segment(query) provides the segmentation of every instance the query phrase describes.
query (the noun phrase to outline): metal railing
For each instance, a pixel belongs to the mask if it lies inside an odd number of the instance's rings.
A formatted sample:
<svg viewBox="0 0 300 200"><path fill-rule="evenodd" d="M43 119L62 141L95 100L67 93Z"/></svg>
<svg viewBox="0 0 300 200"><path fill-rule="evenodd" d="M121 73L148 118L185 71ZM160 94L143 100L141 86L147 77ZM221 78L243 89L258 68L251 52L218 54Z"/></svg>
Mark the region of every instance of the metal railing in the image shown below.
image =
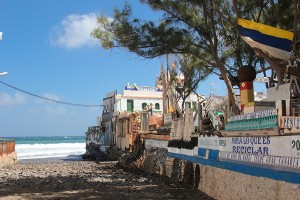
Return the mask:
<svg viewBox="0 0 300 200"><path fill-rule="evenodd" d="M4 155L7 155L15 151L15 141L11 139L0 139L0 157Z"/></svg>

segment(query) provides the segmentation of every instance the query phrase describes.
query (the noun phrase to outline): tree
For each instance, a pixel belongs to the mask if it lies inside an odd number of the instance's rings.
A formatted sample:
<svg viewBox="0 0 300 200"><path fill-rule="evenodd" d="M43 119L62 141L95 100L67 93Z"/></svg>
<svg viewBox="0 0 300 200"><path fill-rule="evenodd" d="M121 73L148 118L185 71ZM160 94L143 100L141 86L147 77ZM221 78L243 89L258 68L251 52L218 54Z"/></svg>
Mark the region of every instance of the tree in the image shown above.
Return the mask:
<svg viewBox="0 0 300 200"><path fill-rule="evenodd" d="M255 21L256 22L263 23L275 27L291 31L295 33L295 38L297 38L297 30L300 25L298 21L300 13L299 12L299 0L288 1L282 0L276 1L272 0L268 0L240 1L233 0L233 6L235 9L236 17L240 17ZM259 49L254 49L254 50L258 56L264 59L264 61L268 62L273 70L274 70L278 78L278 84L284 83L284 73L288 72L290 74L300 77L300 71L294 68L287 68L288 61L284 61L271 57Z"/></svg>
<svg viewBox="0 0 300 200"><path fill-rule="evenodd" d="M183 112L185 105L186 98L191 94L193 93L197 94L196 90L197 90L200 81L205 80L211 73L211 71L208 71L207 68L203 67L203 62L195 57L195 56L187 54L183 54L183 55L177 57L178 62L178 66L174 63L170 71L171 79L170 84L172 88L170 89L174 88L175 91L177 95L176 104L181 99L182 99L182 103L181 107ZM182 76L179 76L176 71L176 67L179 70Z"/></svg>
<svg viewBox="0 0 300 200"><path fill-rule="evenodd" d="M187 54L192 55L203 62L208 70L220 75L224 81L227 87L229 98L229 104L232 109L233 113L240 113L236 102L232 82L227 74L238 66L232 66L232 57L235 51L232 44L232 40L236 38L236 33L231 34L236 29L231 25L235 24L235 19L232 15L231 5L228 1L222 0L217 1L211 0L188 0L184 1L178 0L142 0L141 2L145 3L155 10L163 11L164 17L158 24L152 21L146 22L136 18L132 17L132 10L127 3L122 11L115 9L113 21L109 21L107 17L103 16L98 18L99 26L92 34L99 39L104 48L109 48L118 47L125 48L138 55L147 58L152 58L170 53L183 54Z"/></svg>
<svg viewBox="0 0 300 200"><path fill-rule="evenodd" d="M269 9L265 9L265 12L263 12L263 21L268 22L269 25L278 27L282 29L288 30L292 32L294 32L295 36L294 37L294 42L298 36L297 35L297 30L300 24L298 23L299 15L299 2L298 0L288 1L284 1L282 0L278 1L270 0L269 7ZM284 82L284 74L287 70L286 67L288 63L286 62L279 62L275 59L266 55L262 53L264 52L260 52L262 57L266 57L265 58L273 67L274 65L273 70L274 70L278 78L278 84L283 84ZM297 76L297 74L292 70L290 73ZM300 74L300 73L298 73L299 76Z"/></svg>

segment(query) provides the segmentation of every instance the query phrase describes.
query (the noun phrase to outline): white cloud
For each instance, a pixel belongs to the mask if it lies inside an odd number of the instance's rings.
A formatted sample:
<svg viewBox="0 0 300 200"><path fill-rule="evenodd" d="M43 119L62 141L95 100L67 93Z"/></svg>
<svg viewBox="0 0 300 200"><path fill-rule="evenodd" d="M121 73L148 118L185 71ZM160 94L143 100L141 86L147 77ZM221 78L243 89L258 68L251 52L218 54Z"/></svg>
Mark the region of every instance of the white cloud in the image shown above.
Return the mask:
<svg viewBox="0 0 300 200"><path fill-rule="evenodd" d="M65 114L67 113L67 109L63 106L51 101L41 99L37 99L35 102L43 105L44 104L45 104L44 111L49 114L54 114L58 115ZM63 97L62 97L58 95L49 93L46 93L41 96L55 101L63 101Z"/></svg>
<svg viewBox="0 0 300 200"><path fill-rule="evenodd" d="M48 104L45 109L47 113L52 114L60 114L58 115L66 114L67 112L67 110L63 107L60 106L60 107L49 106Z"/></svg>
<svg viewBox="0 0 300 200"><path fill-rule="evenodd" d="M43 96L43 97L54 100L59 101L63 100L62 99L62 97L58 96L59 95L49 93L45 93Z"/></svg>
<svg viewBox="0 0 300 200"><path fill-rule="evenodd" d="M55 94L47 93L46 93L42 95L42 97L46 97L45 98L57 101L63 101L63 98ZM36 99L37 100L34 102L39 103L51 102L51 101L40 99Z"/></svg>
<svg viewBox="0 0 300 200"><path fill-rule="evenodd" d="M91 36L91 31L92 33L93 29L97 27L97 15L94 13L90 13L86 15L79 15L73 14L66 17L61 21L60 25L54 28L53 29L50 34L50 41L52 45L56 45L70 49L77 48L81 47L85 45L90 46L96 45L98 43L97 39L96 39Z"/></svg>
<svg viewBox="0 0 300 200"><path fill-rule="evenodd" d="M15 102L18 104L25 103L26 101L26 99L25 95L22 94L18 92L15 94Z"/></svg>
<svg viewBox="0 0 300 200"><path fill-rule="evenodd" d="M5 93L0 93L0 106L6 106L11 105L22 104L26 102L26 96L21 93L18 92L13 95L12 95Z"/></svg>

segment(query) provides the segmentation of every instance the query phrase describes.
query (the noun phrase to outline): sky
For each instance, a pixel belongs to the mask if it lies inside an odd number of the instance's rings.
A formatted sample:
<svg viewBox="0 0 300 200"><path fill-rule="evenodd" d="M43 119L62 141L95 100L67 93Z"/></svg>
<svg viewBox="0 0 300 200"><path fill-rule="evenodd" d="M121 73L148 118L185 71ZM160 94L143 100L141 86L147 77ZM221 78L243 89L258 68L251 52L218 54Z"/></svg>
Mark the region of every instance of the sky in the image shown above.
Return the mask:
<svg viewBox="0 0 300 200"><path fill-rule="evenodd" d="M0 81L25 91L50 99L78 104L100 105L106 93L117 90L119 94L127 83L136 84L142 86L154 86L155 76L159 74L161 64L165 65L165 56L149 60L142 58L123 49L114 49L106 50L102 48L97 40L90 35L91 31L97 26L96 17L103 13L107 16L112 17L114 7L123 8L125 1L119 0L25 0L0 0L0 32L4 32L0 42L0 72L9 72L4 76L0 76ZM0 137L37 136L83 136L89 126L95 126L97 116L102 113L102 107L82 107L60 104L40 99L17 90L0 83ZM208 97L212 88L210 83L214 83L213 92L218 95L226 95L226 88L223 82L216 77L210 77L199 85L198 92ZM133 15L145 19L153 19L161 17L156 13L136 0L127 0L133 9Z"/></svg>

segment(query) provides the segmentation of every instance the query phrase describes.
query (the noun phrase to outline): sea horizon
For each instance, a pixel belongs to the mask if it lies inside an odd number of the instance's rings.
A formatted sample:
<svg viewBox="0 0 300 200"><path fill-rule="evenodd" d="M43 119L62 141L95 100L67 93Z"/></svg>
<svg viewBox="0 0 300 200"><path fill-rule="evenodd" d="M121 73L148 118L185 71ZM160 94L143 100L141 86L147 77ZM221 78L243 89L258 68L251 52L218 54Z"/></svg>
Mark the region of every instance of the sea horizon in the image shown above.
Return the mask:
<svg viewBox="0 0 300 200"><path fill-rule="evenodd" d="M85 152L86 150L85 136L18 136L14 137L1 137L4 139L14 139L16 144L15 149L17 153L17 159L23 162L40 161L45 160L43 161L56 160L80 160Z"/></svg>

